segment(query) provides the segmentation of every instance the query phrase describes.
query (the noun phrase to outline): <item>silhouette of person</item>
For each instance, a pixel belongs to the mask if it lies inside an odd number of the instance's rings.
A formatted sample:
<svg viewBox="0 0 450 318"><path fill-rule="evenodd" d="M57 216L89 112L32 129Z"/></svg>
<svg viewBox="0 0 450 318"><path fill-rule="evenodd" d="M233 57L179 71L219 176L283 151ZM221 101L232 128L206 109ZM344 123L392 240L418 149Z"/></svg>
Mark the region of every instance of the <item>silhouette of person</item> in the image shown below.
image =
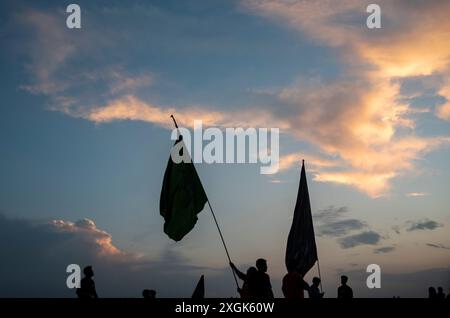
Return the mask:
<svg viewBox="0 0 450 318"><path fill-rule="evenodd" d="M256 268L252 266L248 268L246 274L238 270L234 264L235 263L230 262L230 266L232 269L236 274L243 282L243 284L242 288L238 288L238 291L241 297L241 298L245 299L252 298L255 296L255 274L258 270Z"/></svg>
<svg viewBox="0 0 450 318"><path fill-rule="evenodd" d="M269 275L267 273L268 266L267 265L267 261L261 258L256 261L256 266L257 270L254 276L255 297L260 298L270 299L274 298L271 284Z"/></svg>
<svg viewBox="0 0 450 318"><path fill-rule="evenodd" d="M338 294L337 298L344 299L348 299L353 298L353 292L351 287L347 285L348 277L344 275L342 275L341 278L341 286L338 287Z"/></svg>
<svg viewBox="0 0 450 318"><path fill-rule="evenodd" d="M442 287L438 287L438 291L436 295L436 298L439 299L445 299L445 292L444 294L443 289Z"/></svg>
<svg viewBox="0 0 450 318"><path fill-rule="evenodd" d="M156 298L156 291L154 290L144 289L142 293L143 298L146 299L151 300Z"/></svg>
<svg viewBox="0 0 450 318"><path fill-rule="evenodd" d="M435 288L433 287L429 287L428 292L429 297L428 298L432 299L436 299L437 297L437 293Z"/></svg>
<svg viewBox="0 0 450 318"><path fill-rule="evenodd" d="M314 277L312 283L312 284L309 288L308 293L309 291L309 298L314 299L316 299L323 298L324 294L324 292L320 292L319 287L321 281L319 277Z"/></svg>
<svg viewBox="0 0 450 318"><path fill-rule="evenodd" d="M302 275L296 271L290 271L283 277L282 284L282 290L283 294L286 299L304 299L304 290L309 291L309 286L303 279Z"/></svg>
<svg viewBox="0 0 450 318"><path fill-rule="evenodd" d="M93 279L91 278L95 275L91 266L87 266L82 270L85 276L82 280L81 278L80 288L78 288L76 292L79 299L89 299L98 298L97 291L96 293L95 283Z"/></svg>

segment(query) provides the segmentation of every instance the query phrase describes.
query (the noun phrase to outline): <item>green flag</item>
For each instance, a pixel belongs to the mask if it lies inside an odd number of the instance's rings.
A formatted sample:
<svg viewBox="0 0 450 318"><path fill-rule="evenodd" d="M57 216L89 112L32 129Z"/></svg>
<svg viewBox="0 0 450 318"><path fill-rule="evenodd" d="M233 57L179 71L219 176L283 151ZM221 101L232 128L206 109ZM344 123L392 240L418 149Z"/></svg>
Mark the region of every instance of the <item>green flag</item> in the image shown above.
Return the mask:
<svg viewBox="0 0 450 318"><path fill-rule="evenodd" d="M174 144L174 148L179 149L181 157L185 158L184 162L175 163L170 156L165 172L160 199L160 213L163 217L165 221L164 226L164 232L172 239L179 242L186 234L190 232L197 222L197 214L203 210L204 206L207 201L207 197L195 168L187 152L183 157L184 143L181 138Z"/></svg>

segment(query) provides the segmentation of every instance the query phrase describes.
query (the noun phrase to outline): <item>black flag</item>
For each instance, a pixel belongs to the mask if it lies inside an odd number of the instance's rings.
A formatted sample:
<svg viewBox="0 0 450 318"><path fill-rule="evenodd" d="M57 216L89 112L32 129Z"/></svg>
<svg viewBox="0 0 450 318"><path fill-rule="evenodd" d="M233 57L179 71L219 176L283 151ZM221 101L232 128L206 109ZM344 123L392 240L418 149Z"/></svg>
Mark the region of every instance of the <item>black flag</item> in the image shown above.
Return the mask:
<svg viewBox="0 0 450 318"><path fill-rule="evenodd" d="M318 259L311 210L307 183L305 169L303 160L302 166L300 182L292 225L289 233L286 251L285 262L288 272L296 271L303 276L312 268Z"/></svg>
<svg viewBox="0 0 450 318"><path fill-rule="evenodd" d="M205 294L204 281L204 275L202 275L193 293L191 298L194 299L203 299Z"/></svg>

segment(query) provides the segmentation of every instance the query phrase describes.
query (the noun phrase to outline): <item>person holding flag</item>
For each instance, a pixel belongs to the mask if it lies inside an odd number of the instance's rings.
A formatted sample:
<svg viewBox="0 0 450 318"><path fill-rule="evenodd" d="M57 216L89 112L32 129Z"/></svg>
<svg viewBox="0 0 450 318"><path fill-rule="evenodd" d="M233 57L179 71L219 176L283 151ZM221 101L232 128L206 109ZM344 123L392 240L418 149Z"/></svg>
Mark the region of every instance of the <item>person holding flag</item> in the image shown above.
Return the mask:
<svg viewBox="0 0 450 318"><path fill-rule="evenodd" d="M203 210L206 203L207 203L211 212L218 231L229 262L231 264L231 259L220 228L210 202L208 198L192 161L183 141L183 138L179 131L175 118L172 114L171 117L178 132L178 138L173 147L172 151L180 152L176 156L184 159L179 162L174 162L171 154L164 175L160 198L160 214L164 219L164 232L172 239L177 242L184 238L194 227L198 219L197 215ZM231 269L237 288L239 287L235 273L233 269Z"/></svg>

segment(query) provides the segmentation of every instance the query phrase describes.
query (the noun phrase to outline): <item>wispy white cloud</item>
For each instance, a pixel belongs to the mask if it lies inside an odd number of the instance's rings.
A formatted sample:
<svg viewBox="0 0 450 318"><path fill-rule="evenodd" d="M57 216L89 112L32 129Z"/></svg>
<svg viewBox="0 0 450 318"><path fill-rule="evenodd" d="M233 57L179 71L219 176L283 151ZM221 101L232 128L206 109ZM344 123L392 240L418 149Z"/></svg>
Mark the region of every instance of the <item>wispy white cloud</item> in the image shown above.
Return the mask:
<svg viewBox="0 0 450 318"><path fill-rule="evenodd" d="M365 17L365 5L359 1L345 0L337 7L333 2L246 0L241 5L248 11L287 25L336 50L342 58L346 70L336 81L328 83L306 80L278 90L264 91L275 101L274 105L257 105L243 109L220 110L213 105L173 107L169 105L160 105L138 97L137 90L154 83L153 75L147 73L129 74L119 67L104 67L98 70L80 72L87 85L103 84L102 99L87 102L71 92L75 79L61 77L60 71L72 56L76 42L68 44L60 28L51 28L56 18L41 12L30 11L23 19L30 28L40 23L47 27L37 27L33 53L29 68L35 75L36 83L24 86L29 92L45 94L52 97L54 104L51 109L98 123L105 123L118 120L135 120L148 122L170 128L169 116L174 113L181 125L191 127L195 119L202 119L205 125L223 127L279 127L282 133L287 133L314 146L318 154L303 155L298 153L288 154L281 158L280 169L287 170L304 158L311 164L314 180L321 182L329 182L353 187L375 198L389 193L393 179L416 169L416 162L427 154L448 144L450 139L446 136L424 137L416 135L415 130L417 110L401 97L401 79L432 74L445 74L449 68L450 45L446 45L450 28L446 13L450 11L450 5L443 3L407 7L405 0L395 3L382 2L387 22L394 16L398 17L398 28L373 34L352 23L352 17ZM437 111L439 117L445 119L447 106L443 105ZM433 20L410 18L418 16L434 16ZM439 91L442 96L448 95L443 86ZM57 30L49 34L45 33L48 28Z"/></svg>
<svg viewBox="0 0 450 318"><path fill-rule="evenodd" d="M63 91L67 88L68 83L59 79L57 75L66 60L75 54L76 50L76 46L67 39L58 17L38 10L28 9L17 15L17 25L32 31L34 35L31 40L27 42L23 48L27 52L29 61L25 66L28 71L34 76L34 81L29 84L24 84L22 88L32 93L50 95L59 93Z"/></svg>
<svg viewBox="0 0 450 318"><path fill-rule="evenodd" d="M338 156L344 164L344 168L332 170L321 169L315 176L315 180L350 185L374 197L388 193L393 179L415 168L415 161L433 150L448 144L448 137L421 137L414 134L415 120L410 116L418 111L401 98L401 79L434 74L444 75L449 73L450 47L447 40L450 36L450 23L447 17L450 10L450 4L441 2L423 4L404 1L381 1L384 28L374 33L361 26L366 16L365 9L370 2L350 0L341 1L337 7L332 1L244 0L241 5L249 11L288 26L305 34L313 39L338 51L346 67L345 74L334 83L313 86L302 84L287 88L277 93L278 99L291 105L289 111L273 111L275 117L285 116L285 120L292 123L290 128L298 136L309 141L326 153ZM438 116L446 118L447 105L438 108ZM445 97L447 93L444 87L439 93ZM389 26L395 22L395 29Z"/></svg>
<svg viewBox="0 0 450 318"><path fill-rule="evenodd" d="M59 111L70 113L77 109L92 107L99 99L103 100L123 95L135 93L139 90L151 86L154 81L153 75L148 72L135 72L128 70L122 65L117 64L99 63L95 61L100 49L107 50L111 44L103 40L103 35L97 33L95 27L82 36L63 27L64 16L62 12L52 12L35 9L26 9L16 13L16 21L17 27L28 31L31 35L27 41L20 43L20 47L25 53L27 62L24 67L30 75L28 81L20 87L32 94L46 95L50 101L49 110ZM78 63L81 57L93 56L84 63Z"/></svg>
<svg viewBox="0 0 450 318"><path fill-rule="evenodd" d="M442 119L445 120L450 120L450 81L448 81L439 91L439 95L445 98L446 102L443 104L438 106L436 112L437 116Z"/></svg>
<svg viewBox="0 0 450 318"><path fill-rule="evenodd" d="M428 196L431 194L424 192L410 192L406 194L406 196L411 197L421 197Z"/></svg>

